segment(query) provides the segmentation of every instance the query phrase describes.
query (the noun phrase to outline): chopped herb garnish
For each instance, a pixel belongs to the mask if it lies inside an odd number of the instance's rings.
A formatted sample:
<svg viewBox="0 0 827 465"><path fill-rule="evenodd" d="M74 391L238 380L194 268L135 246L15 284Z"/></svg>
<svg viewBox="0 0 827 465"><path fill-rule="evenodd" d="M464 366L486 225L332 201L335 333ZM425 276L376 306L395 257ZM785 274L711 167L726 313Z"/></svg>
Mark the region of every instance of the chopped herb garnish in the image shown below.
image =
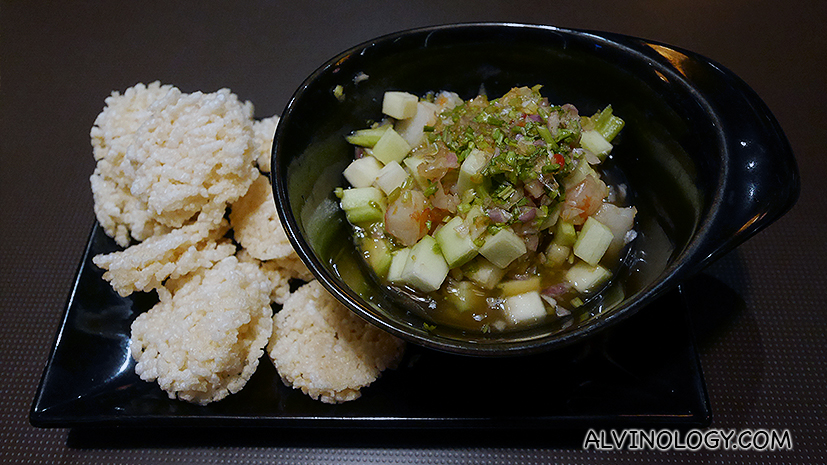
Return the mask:
<svg viewBox="0 0 827 465"><path fill-rule="evenodd" d="M422 193L426 196L424 197L429 197L435 194L438 188L438 184L430 183L428 187Z"/></svg>

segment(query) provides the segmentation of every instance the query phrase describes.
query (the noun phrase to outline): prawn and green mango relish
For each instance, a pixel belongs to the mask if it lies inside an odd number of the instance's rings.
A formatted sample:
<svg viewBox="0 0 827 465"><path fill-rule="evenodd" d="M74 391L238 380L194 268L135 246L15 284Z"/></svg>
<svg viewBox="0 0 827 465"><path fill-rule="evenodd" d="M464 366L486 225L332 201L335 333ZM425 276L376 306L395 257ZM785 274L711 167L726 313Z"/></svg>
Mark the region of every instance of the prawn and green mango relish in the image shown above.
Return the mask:
<svg viewBox="0 0 827 465"><path fill-rule="evenodd" d="M591 117L581 117L574 105L552 105L540 93L540 86L514 88L501 97L490 101L484 94L465 102L454 92L431 93L421 98L406 92L386 91L382 105L383 121L351 133L346 139L355 146L355 159L342 173L352 187L335 189L362 254L379 279L427 302L429 316L436 322L486 332L504 330L570 314L609 282L623 246L634 238L635 208L614 205L615 193L600 176L599 167L613 148L611 142L624 126L624 120L613 114L611 105Z"/></svg>

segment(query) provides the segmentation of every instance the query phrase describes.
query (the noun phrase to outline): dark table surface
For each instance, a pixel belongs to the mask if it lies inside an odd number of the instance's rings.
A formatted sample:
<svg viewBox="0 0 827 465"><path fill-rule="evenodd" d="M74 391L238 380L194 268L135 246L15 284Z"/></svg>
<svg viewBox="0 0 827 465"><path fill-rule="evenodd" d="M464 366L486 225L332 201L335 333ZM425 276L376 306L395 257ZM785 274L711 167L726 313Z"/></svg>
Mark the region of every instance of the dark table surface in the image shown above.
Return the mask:
<svg viewBox="0 0 827 465"><path fill-rule="evenodd" d="M5 463L259 463L280 461L294 463L465 463L566 463L632 461L643 463L823 463L827 461L825 300L827 204L824 194L827 87L827 35L823 27L827 3L818 1L784 2L757 1L697 2L653 1L517 2L485 1L451 2L294 2L256 1L215 3L191 2L58 2L5 0L0 3L0 338L0 444L0 459ZM179 442L174 429L162 435L123 430L96 431L31 427L28 415L94 218L88 179L94 168L88 132L107 95L140 82L162 81L188 91L227 88L255 104L257 118L280 113L294 90L316 67L345 48L383 34L414 27L466 21L514 21L615 32L666 43L705 55L737 73L765 100L787 134L798 161L802 184L801 198L790 213L713 264L686 285L688 303L713 416L710 428L741 431L761 429L790 432L793 450L604 451L584 450L582 432L559 431L527 440L509 432L481 437L459 432L421 431L377 436L320 431L223 431L220 442L182 434Z"/></svg>

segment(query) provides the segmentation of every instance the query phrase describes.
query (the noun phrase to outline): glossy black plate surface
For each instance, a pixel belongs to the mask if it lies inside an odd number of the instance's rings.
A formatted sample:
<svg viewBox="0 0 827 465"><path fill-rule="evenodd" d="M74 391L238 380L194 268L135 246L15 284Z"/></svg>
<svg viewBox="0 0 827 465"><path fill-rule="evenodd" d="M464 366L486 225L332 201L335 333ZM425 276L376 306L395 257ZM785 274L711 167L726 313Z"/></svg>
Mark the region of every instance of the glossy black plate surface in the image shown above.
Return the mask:
<svg viewBox="0 0 827 465"><path fill-rule="evenodd" d="M456 428L556 428L659 425L704 426L710 422L710 409L688 319L688 310L678 291L669 292L635 317L583 343L545 354L503 359L473 358L442 353L410 345L401 365L364 390L361 399L340 405L326 405L282 385L272 364L265 358L242 392L205 407L168 399L155 383L142 382L134 372L135 363L128 353L131 321L155 303L156 295L139 293L123 299L102 278L102 271L90 261L94 255L117 250L117 245L96 225L93 229L29 418L38 427L121 426L221 426L406 428L433 427Z"/></svg>

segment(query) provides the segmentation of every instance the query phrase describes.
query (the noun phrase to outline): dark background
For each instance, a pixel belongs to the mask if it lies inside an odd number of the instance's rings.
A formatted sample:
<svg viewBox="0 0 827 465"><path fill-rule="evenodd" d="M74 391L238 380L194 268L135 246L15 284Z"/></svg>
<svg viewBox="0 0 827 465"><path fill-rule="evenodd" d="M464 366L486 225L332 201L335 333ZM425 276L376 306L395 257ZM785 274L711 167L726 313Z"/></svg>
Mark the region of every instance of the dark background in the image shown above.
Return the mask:
<svg viewBox="0 0 827 465"><path fill-rule="evenodd" d="M0 2L0 369L0 459L7 463L145 463L154 462L219 463L284 461L301 463L424 462L428 463L603 462L623 460L647 463L825 463L825 414L825 323L825 231L827 210L824 198L827 67L826 1L639 1L519 2L487 1L427 2L254 1L234 2L58 2L7 0ZM768 452L581 452L582 436L565 434L530 444L505 436L494 442L451 441L449 433L415 434L396 445L391 442L346 444L330 432L305 431L269 441L266 435L225 437L219 447L206 442L175 443L173 430L165 439L117 441L117 430L94 441L80 433L62 429L38 429L29 425L28 413L94 218L88 178L94 168L88 131L111 91L158 80L188 91L230 88L242 99L254 102L258 118L280 113L294 90L312 70L344 49L380 35L412 27L466 21L515 21L615 32L670 44L708 56L738 74L765 100L787 134L801 169L802 190L798 205L782 219L719 260L686 286L713 413L712 428L790 429L795 450Z"/></svg>

